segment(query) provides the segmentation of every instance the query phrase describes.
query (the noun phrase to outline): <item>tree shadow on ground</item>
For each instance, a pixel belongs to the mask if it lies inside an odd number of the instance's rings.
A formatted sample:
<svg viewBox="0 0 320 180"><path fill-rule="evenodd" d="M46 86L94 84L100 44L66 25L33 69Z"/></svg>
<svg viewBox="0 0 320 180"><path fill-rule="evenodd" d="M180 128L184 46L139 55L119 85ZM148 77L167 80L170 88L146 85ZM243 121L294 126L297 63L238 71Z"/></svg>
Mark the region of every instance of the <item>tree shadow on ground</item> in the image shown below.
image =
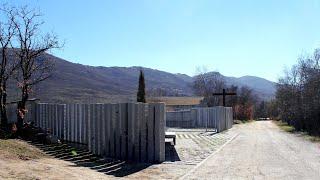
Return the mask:
<svg viewBox="0 0 320 180"><path fill-rule="evenodd" d="M64 143L60 144L44 144L37 141L27 141L31 144L37 147L49 155L56 158L74 163L75 164L70 166L87 167L98 172L117 177L124 177L142 170L152 165L153 164L147 163L138 163L130 162L119 160L108 158L104 158L93 154L87 150L84 146Z"/></svg>

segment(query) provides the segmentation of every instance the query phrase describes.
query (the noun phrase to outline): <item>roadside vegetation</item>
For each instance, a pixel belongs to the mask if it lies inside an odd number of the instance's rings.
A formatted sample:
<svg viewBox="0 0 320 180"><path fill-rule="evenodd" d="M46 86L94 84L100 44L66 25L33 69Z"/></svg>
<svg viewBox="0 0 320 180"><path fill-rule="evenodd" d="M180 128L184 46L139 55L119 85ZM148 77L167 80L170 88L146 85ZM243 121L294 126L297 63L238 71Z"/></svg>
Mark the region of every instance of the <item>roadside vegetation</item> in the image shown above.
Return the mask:
<svg viewBox="0 0 320 180"><path fill-rule="evenodd" d="M279 121L274 121L276 125L277 124L280 128L281 129L287 132L294 132L295 130L295 128L294 127L289 125L287 122Z"/></svg>
<svg viewBox="0 0 320 180"><path fill-rule="evenodd" d="M316 49L312 55L301 56L299 59L297 64L292 66L291 68L285 71L285 75L279 80L277 87L276 98L279 116L278 117L289 125L294 127L298 131L306 132L310 135L316 136L320 136L320 68L319 64L320 60L320 49Z"/></svg>
<svg viewBox="0 0 320 180"><path fill-rule="evenodd" d="M288 68L284 71L284 75L280 78L276 86L276 93L275 98L267 102L261 102L255 109L255 117L269 117L270 119L279 120L275 122L282 130L289 132L299 132L312 141L318 141L320 136L320 63L320 49L316 49L313 54L304 55L299 57L297 63L290 68Z"/></svg>
<svg viewBox="0 0 320 180"><path fill-rule="evenodd" d="M314 142L320 142L320 137L318 136L311 135L307 132L303 131L296 131L295 127L291 125L290 125L286 122L279 120L274 120L273 122L277 125L278 125L279 128L286 132L292 133L298 135L302 136L304 139Z"/></svg>

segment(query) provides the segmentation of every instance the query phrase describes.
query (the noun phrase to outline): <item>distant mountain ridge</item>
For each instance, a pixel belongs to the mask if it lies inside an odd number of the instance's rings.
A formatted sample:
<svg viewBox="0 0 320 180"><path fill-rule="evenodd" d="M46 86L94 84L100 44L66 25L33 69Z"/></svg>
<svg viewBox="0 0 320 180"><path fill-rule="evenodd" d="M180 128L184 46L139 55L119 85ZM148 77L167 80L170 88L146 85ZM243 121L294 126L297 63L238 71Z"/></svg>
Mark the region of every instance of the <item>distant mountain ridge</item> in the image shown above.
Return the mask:
<svg viewBox="0 0 320 180"><path fill-rule="evenodd" d="M90 103L117 102L121 102L134 101L138 83L138 77L140 69L144 70L147 90L162 89L166 90L169 94L183 96L193 96L191 85L194 78L184 74L175 74L153 69L141 67L104 67L100 66L96 67L74 63L65 60L48 54L46 58L50 58L55 64L55 69L51 77L35 87L35 90L32 96L38 97L41 101L63 103L75 103L86 102ZM223 76L228 84L233 84L239 86L247 86L253 89L255 93L264 98L269 98L273 97L275 90L275 83L262 78L251 76L244 76L239 78ZM11 93L11 95L15 95L15 93Z"/></svg>
<svg viewBox="0 0 320 180"><path fill-rule="evenodd" d="M254 91L261 99L266 100L272 99L274 97L276 90L276 83L265 79L260 77L252 76L243 76L238 78L234 77L225 77L226 82L230 85L232 84L240 87L242 86L246 86L254 90Z"/></svg>

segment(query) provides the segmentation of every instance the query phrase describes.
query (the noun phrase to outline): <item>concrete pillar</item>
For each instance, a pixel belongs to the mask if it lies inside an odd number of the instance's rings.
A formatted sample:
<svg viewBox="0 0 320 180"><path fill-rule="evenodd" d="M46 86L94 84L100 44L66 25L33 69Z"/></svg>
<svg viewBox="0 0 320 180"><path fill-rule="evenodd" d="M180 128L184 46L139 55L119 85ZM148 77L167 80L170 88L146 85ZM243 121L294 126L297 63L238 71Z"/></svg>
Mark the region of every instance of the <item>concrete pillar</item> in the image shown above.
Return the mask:
<svg viewBox="0 0 320 180"><path fill-rule="evenodd" d="M154 123L155 125L155 115L156 117L155 110L155 105L150 103L149 105L148 112L148 118L147 122L148 126L148 134L147 132L148 138L148 162L154 162L155 158L155 148L154 150L155 142L155 137L154 133L155 129Z"/></svg>
<svg viewBox="0 0 320 180"><path fill-rule="evenodd" d="M165 159L165 105L162 103L158 103L156 104L155 105L155 116L154 133L155 139L154 137L155 143L155 161L158 162L163 162Z"/></svg>

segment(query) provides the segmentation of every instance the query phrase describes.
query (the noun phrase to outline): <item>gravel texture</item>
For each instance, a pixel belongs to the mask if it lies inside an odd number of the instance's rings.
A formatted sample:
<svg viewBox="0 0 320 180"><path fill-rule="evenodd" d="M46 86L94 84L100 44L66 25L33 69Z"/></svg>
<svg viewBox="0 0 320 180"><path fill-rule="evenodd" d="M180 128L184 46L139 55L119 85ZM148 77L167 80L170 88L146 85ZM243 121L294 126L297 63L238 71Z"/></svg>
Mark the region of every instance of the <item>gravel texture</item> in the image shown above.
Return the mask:
<svg viewBox="0 0 320 180"><path fill-rule="evenodd" d="M236 138L204 162L199 166L191 170L185 175L183 179L291 179L311 179L320 180L320 144L310 142L299 136L282 131L271 121L259 121L240 125L237 130L239 134Z"/></svg>

